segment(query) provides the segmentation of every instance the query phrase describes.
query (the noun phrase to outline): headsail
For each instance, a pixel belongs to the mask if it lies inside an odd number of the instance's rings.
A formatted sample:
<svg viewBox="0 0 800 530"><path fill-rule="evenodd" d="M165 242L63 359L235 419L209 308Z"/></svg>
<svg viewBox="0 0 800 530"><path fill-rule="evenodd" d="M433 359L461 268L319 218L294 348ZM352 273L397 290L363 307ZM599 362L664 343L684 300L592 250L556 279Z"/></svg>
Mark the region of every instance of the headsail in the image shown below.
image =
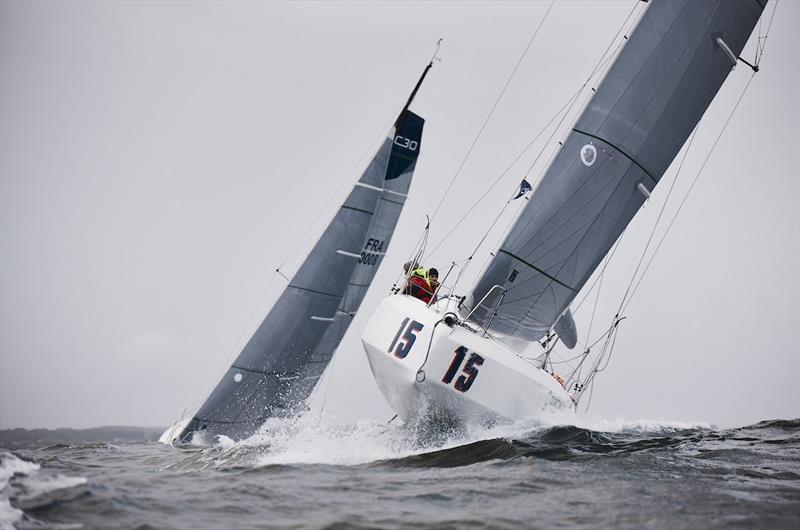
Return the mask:
<svg viewBox="0 0 800 530"><path fill-rule="evenodd" d="M353 256L356 264L334 319L300 370L293 401L298 401L309 395L324 371L358 310L385 255L401 213L409 190L419 150L424 120L407 109L400 117L394 137L386 140L392 142L392 153L382 189L375 189L378 200L373 217L358 256Z"/></svg>
<svg viewBox="0 0 800 530"><path fill-rule="evenodd" d="M372 280L398 220L420 150L424 120L407 109L433 62L424 71L412 94L380 148L327 228L245 347L178 438L183 441L196 432L239 439L254 433L268 418L292 416L309 395L346 331Z"/></svg>
<svg viewBox="0 0 800 530"><path fill-rule="evenodd" d="M473 298L478 303L496 284L508 290L504 296L496 288L475 312L476 319L485 320L498 308L491 330L526 340L538 340L553 327L655 187L724 82L754 28L766 3L761 0L716 0L712 1L654 0L606 76L494 258L474 287Z"/></svg>

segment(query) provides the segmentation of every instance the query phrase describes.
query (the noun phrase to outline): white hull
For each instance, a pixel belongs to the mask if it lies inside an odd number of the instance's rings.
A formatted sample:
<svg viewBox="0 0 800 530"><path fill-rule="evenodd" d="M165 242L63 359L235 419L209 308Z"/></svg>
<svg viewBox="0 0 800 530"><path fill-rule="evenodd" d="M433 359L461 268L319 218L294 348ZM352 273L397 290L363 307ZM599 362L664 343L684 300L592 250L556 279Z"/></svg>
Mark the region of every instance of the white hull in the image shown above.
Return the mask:
<svg viewBox="0 0 800 530"><path fill-rule="evenodd" d="M162 434L159 439L159 443L171 445L177 440L178 436L182 433L184 429L190 422L192 418L188 417L189 418L183 418L177 421Z"/></svg>
<svg viewBox="0 0 800 530"><path fill-rule="evenodd" d="M404 422L412 422L429 416L437 420L482 424L538 418L543 414L574 410L571 398L559 382L551 375L510 350L496 340L458 325L449 327L442 321L443 315L436 306L428 307L421 301L406 295L395 295L387 298L381 303L366 325L362 340L372 371L385 398Z"/></svg>

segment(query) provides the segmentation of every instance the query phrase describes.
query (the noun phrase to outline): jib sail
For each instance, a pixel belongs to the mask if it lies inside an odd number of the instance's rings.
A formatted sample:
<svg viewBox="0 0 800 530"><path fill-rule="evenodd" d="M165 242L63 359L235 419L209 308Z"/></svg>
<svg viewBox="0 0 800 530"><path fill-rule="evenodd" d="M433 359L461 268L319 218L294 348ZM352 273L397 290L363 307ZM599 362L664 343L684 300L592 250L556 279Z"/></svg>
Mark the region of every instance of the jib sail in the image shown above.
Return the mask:
<svg viewBox="0 0 800 530"><path fill-rule="evenodd" d="M195 432L207 433L209 442L213 436L224 435L234 439L241 439L253 433L269 418L291 416L297 412L311 392L346 331L368 288L391 238L412 179L416 161L420 151L424 120L407 109L432 64L427 67L387 137L337 213L255 333L178 438L184 442Z"/></svg>

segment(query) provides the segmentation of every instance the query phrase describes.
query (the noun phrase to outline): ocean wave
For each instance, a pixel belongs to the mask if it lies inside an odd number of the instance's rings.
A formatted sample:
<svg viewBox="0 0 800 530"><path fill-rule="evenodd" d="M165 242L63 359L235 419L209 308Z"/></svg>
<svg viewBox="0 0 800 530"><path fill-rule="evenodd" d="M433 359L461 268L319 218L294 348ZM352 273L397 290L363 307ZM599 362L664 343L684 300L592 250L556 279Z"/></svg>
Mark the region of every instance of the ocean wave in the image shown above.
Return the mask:
<svg viewBox="0 0 800 530"><path fill-rule="evenodd" d="M0 454L0 530L12 529L23 522L31 526L40 526L38 521L27 515L26 511L44 508L53 504L73 500L87 491L87 479L83 477L72 477L42 471L41 464L25 460L12 453L5 451Z"/></svg>
<svg viewBox="0 0 800 530"><path fill-rule="evenodd" d="M38 471L41 465L23 460L8 452L2 452L0 455L0 530L14 530L15 524L22 520L24 514L22 510L12 506L10 502L8 487L11 480L15 475L26 475Z"/></svg>
<svg viewBox="0 0 800 530"><path fill-rule="evenodd" d="M589 416L550 416L534 421L436 431L432 437L431 432L414 426L365 419L352 425L331 425L317 414L308 414L289 420L269 420L257 434L237 443L225 438L212 446L183 448L185 456L167 467L174 471L190 471L211 467L222 469L306 465L356 466L367 465L447 467L469 465L492 460L508 460L518 458L540 458L550 460L574 460L630 454L667 448L678 448L698 452L707 450L719 438L738 440L758 432L758 440L767 443L796 443L798 439L791 434L800 428L800 420L777 420L720 432L707 422L616 418ZM776 429L789 434L783 437L774 435Z"/></svg>
<svg viewBox="0 0 800 530"><path fill-rule="evenodd" d="M238 443L227 439L210 446L171 446L142 440L132 443L39 444L39 448L0 453L6 484L0 497L4 528L55 527L65 523L80 523L86 528L229 528L234 520L242 527L309 527L358 523L363 527L398 526L467 526L479 520L484 526L525 527L535 520L540 527L571 526L589 528L696 527L715 519L715 527L745 526L796 527L800 494L800 420L771 420L744 427L719 429L702 422L581 417L571 423L563 418L459 429L435 429L371 419L343 426L327 423L322 415L311 414L288 421L270 421L260 433ZM676 504L690 509L673 511Z"/></svg>

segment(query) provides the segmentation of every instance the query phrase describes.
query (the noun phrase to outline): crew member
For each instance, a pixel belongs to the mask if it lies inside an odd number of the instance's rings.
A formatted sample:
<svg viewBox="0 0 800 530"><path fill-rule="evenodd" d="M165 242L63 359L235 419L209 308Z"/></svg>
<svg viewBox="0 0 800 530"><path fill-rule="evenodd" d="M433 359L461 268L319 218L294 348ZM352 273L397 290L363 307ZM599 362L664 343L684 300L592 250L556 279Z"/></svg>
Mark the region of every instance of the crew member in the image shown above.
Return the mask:
<svg viewBox="0 0 800 530"><path fill-rule="evenodd" d="M403 293L419 299L426 303L430 302L434 291L431 287L429 280L429 272L423 267L416 266L410 273L406 284L403 290ZM409 261L404 268L407 274L412 265ZM438 280L438 271L436 274ZM415 262L413 265L417 265Z"/></svg>
<svg viewBox="0 0 800 530"><path fill-rule="evenodd" d="M430 287L432 299L432 303L435 303L437 300L437 291L439 287L438 274L438 270L434 268L430 268L428 271L428 282Z"/></svg>

